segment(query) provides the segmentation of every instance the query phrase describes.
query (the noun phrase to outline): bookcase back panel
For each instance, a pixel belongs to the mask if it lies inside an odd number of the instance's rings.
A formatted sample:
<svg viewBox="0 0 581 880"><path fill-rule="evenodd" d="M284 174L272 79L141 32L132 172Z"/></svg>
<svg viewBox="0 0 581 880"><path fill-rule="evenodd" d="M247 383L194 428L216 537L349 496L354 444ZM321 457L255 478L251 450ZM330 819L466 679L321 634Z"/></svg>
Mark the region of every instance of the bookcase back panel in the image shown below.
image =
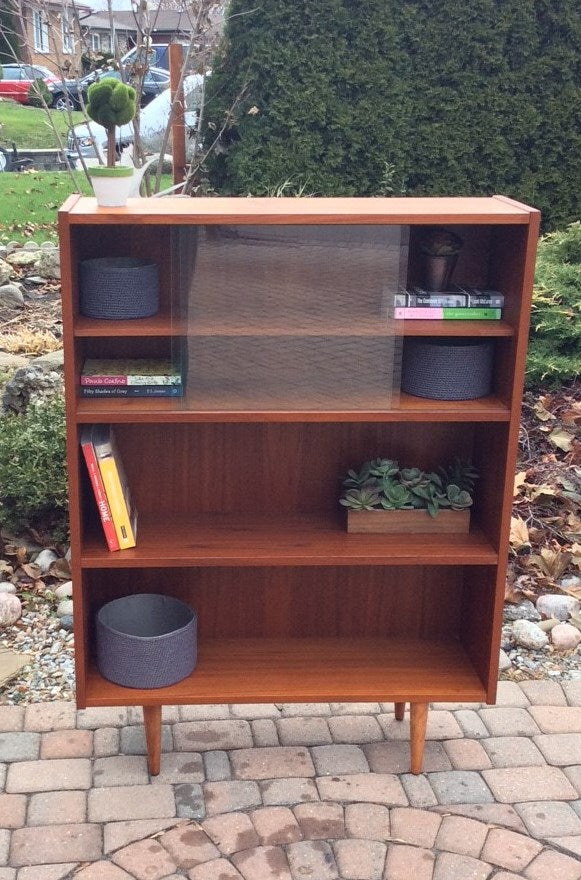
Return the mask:
<svg viewBox="0 0 581 880"><path fill-rule="evenodd" d="M491 235L492 226L471 226L443 223L442 226L460 236L463 242L452 277L452 282L460 285L465 284L477 287L488 287L490 283ZM423 257L420 251L419 243L424 230L421 226L412 226L410 230L409 253L409 261L407 281L408 286L423 286L425 282L425 274Z"/></svg>

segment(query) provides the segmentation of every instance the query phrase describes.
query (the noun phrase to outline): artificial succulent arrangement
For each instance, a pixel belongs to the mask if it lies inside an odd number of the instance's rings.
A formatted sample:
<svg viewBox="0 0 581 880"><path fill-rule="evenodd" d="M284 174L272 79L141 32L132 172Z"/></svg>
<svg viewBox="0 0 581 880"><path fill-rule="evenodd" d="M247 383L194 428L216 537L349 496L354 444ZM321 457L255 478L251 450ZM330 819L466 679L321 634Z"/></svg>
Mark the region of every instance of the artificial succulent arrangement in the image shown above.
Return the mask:
<svg viewBox="0 0 581 880"><path fill-rule="evenodd" d="M420 240L420 249L422 253L433 256L451 256L459 253L463 245L463 241L459 236L452 232L441 227L429 227L424 232Z"/></svg>
<svg viewBox="0 0 581 880"><path fill-rule="evenodd" d="M343 480L343 492L339 503L353 511L370 510L402 510L425 509L430 516L436 517L440 509L463 510L469 508L473 502L472 494L479 472L468 462L458 458L449 466L439 468L437 472L425 472L418 468L400 468L397 461L378 458L363 463L358 471L350 468Z"/></svg>

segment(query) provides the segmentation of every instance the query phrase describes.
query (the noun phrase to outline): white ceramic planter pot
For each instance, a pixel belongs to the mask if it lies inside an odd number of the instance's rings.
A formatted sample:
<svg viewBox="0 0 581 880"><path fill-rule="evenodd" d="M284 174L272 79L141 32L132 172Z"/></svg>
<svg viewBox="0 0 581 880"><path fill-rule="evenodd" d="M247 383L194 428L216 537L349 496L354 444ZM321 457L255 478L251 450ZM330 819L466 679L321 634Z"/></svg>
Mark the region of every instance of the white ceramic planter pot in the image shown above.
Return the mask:
<svg viewBox="0 0 581 880"><path fill-rule="evenodd" d="M98 205L106 207L116 207L126 205L128 197L132 194L134 183L134 168L127 166L117 166L113 168L102 166L97 166L89 169L89 173L94 192Z"/></svg>

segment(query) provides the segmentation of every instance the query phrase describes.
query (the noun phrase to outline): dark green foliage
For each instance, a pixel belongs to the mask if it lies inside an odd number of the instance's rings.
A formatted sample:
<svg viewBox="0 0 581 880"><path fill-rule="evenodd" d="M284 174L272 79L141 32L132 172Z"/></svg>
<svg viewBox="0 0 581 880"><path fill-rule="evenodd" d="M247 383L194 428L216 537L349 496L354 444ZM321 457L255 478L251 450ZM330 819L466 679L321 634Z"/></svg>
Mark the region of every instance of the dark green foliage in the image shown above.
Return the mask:
<svg viewBox="0 0 581 880"><path fill-rule="evenodd" d="M545 235L539 243L531 319L531 328L526 377L528 386L553 386L581 377L581 224L578 220L564 230Z"/></svg>
<svg viewBox="0 0 581 880"><path fill-rule="evenodd" d="M576 0L388 0L266 0L258 7L249 0L231 0L226 36L207 89L208 143L229 119L219 152L209 164L211 182L220 192L236 194L304 191L314 194L463 194L505 193L542 209L546 229L578 219L580 186L570 184L581 179L581 131L578 124L580 105L581 23Z"/></svg>
<svg viewBox="0 0 581 880"><path fill-rule="evenodd" d="M135 98L135 91L132 87L111 78L106 78L91 85L88 90L87 114L97 123L108 129L128 123L134 118L136 109Z"/></svg>
<svg viewBox="0 0 581 880"><path fill-rule="evenodd" d="M42 79L35 79L31 84L28 93L28 102L31 106L38 107L50 106L52 101L52 97L47 87Z"/></svg>
<svg viewBox="0 0 581 880"><path fill-rule="evenodd" d="M13 18L9 10L0 7L0 62L10 63L19 57L18 48L18 41L16 36Z"/></svg>
<svg viewBox="0 0 581 880"><path fill-rule="evenodd" d="M30 407L24 415L10 414L0 416L0 525L17 530L28 527L52 534L58 540L65 539L67 531L67 489L65 469L65 438L64 405L62 398L58 397L44 404Z"/></svg>

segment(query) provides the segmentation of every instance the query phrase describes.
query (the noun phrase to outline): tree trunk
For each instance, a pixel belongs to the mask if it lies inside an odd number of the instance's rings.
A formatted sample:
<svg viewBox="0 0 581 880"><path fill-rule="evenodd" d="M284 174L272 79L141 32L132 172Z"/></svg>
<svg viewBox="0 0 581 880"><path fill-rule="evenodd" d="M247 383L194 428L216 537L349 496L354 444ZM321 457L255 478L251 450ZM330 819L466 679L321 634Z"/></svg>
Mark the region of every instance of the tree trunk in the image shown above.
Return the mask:
<svg viewBox="0 0 581 880"><path fill-rule="evenodd" d="M107 167L114 167L115 163L116 156L115 133L115 125L107 130Z"/></svg>

